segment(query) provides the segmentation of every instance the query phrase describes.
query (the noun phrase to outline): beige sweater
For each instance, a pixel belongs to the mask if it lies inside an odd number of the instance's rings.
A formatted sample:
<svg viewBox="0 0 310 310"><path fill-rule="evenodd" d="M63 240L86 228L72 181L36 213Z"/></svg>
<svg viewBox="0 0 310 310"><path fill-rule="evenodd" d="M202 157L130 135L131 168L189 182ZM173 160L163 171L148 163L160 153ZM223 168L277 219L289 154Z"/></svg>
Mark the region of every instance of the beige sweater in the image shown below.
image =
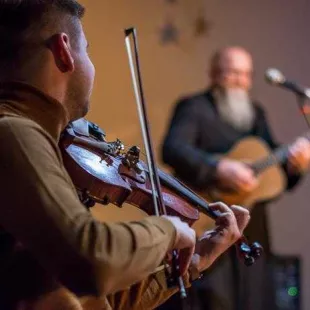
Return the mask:
<svg viewBox="0 0 310 310"><path fill-rule="evenodd" d="M169 297L176 289L167 290L164 284L162 272L152 274L161 263L167 251L175 241L175 230L171 223L165 219L152 216L138 222L108 224L97 222L80 202L72 182L63 165L58 145L59 135L69 122L66 111L60 103L28 85L14 82L0 85L0 141L2 148L0 155L0 190L1 194L0 219L3 234L14 238L11 247L4 252L0 269L0 301L5 300L12 309L40 309L49 310L84 309L98 310L93 304L99 304L98 309L151 309Z"/></svg>

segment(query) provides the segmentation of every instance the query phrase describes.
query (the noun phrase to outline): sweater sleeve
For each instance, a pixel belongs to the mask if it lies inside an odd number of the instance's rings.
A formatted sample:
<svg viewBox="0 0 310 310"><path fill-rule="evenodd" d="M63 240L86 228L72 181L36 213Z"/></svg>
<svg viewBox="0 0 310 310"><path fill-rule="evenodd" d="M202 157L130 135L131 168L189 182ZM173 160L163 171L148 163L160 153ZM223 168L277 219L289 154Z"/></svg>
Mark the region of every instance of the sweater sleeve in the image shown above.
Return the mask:
<svg viewBox="0 0 310 310"><path fill-rule="evenodd" d="M173 246L175 238L175 228L169 221L163 218L152 216L140 221L125 223L101 223L95 220L92 216L80 202L70 179L62 163L58 147L51 137L33 122L19 118L5 117L0 120L0 140L5 149L0 156L0 166L2 202L0 210L0 225L22 243L45 269L49 271L71 290L78 294L106 295L123 289L146 278L159 266L167 252Z"/></svg>

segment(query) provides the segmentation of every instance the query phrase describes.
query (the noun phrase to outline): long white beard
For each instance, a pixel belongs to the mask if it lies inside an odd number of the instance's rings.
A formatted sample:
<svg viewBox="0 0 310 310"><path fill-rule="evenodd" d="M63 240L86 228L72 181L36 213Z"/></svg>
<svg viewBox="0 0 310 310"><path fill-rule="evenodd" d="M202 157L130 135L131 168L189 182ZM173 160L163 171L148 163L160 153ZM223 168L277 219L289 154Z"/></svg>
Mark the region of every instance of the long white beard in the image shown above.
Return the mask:
<svg viewBox="0 0 310 310"><path fill-rule="evenodd" d="M226 122L238 130L243 131L247 131L251 129L253 125L255 114L253 106L249 97L248 93L242 89L238 88L233 88L235 89L217 90L215 92L216 105L221 118Z"/></svg>

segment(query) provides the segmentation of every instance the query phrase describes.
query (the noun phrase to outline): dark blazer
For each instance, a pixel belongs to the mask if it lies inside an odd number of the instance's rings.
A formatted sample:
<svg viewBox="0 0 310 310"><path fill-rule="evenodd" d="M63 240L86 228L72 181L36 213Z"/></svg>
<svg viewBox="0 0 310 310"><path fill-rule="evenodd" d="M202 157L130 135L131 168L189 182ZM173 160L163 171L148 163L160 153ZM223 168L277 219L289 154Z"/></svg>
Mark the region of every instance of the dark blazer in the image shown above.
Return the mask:
<svg viewBox="0 0 310 310"><path fill-rule="evenodd" d="M260 137L267 142L273 150L279 145L272 136L263 108L258 103L253 102L255 113L255 118L253 126L248 132L243 132L239 131L221 119L216 107L215 101L211 89L197 94L180 99L177 103L171 120L169 128L162 147L162 158L165 163L174 169L175 175L187 183L197 188L201 188L205 187L214 180L214 174L218 160L215 154L226 153L239 140L251 135ZM288 189L293 188L301 176L289 174L284 163L283 168L288 178Z"/></svg>

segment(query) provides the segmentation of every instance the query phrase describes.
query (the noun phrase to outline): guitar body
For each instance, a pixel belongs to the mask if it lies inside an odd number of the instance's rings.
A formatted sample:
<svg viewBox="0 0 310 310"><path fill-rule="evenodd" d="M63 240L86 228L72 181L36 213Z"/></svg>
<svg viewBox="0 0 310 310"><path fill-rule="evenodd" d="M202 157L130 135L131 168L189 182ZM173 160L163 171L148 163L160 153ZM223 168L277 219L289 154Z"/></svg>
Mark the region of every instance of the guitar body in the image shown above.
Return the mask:
<svg viewBox="0 0 310 310"><path fill-rule="evenodd" d="M251 209L255 203L273 199L280 195L286 189L286 178L282 168L277 164L269 167L264 170L258 175L259 185L253 192L247 193L239 193L230 191L226 191L220 188L211 187L206 190L207 191L198 193L209 202L222 201L229 205L236 204ZM272 152L269 146L262 139L255 137L250 137L241 140L226 154L221 157L225 158L237 160L250 164L269 156ZM201 235L205 230L214 226L214 221L201 213L199 220L195 223L193 227L196 231L198 235Z"/></svg>

